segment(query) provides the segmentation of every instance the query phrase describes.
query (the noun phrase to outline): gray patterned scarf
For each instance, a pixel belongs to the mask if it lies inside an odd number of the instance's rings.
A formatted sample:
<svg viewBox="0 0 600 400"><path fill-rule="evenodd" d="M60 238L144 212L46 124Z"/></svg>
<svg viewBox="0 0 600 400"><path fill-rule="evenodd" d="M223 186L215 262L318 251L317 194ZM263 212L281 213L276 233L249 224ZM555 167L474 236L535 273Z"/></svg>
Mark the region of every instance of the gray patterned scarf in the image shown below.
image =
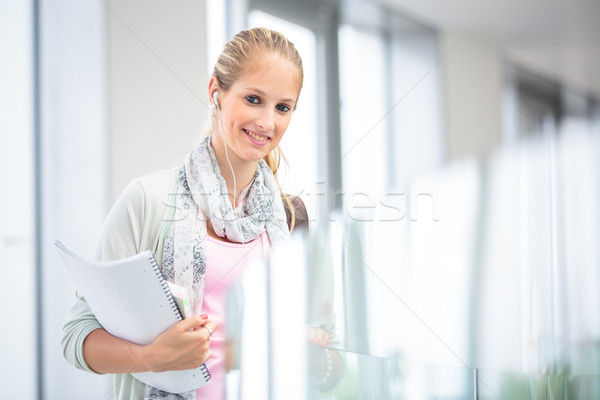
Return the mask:
<svg viewBox="0 0 600 400"><path fill-rule="evenodd" d="M242 192L240 205L234 210L228 197L226 183L222 176L213 150L211 146L210 136L205 138L195 150L189 154L179 173L175 205L175 217L165 241L162 270L165 279L188 289L194 315L201 314L204 289L204 278L206 270L206 242L207 232L206 221L210 220L216 234L233 242L246 243L256 238L266 230L272 246L290 238L279 187L270 169L264 160L260 160L252 183ZM146 387L146 399L195 399L196 390L176 395L166 393L155 388Z"/></svg>

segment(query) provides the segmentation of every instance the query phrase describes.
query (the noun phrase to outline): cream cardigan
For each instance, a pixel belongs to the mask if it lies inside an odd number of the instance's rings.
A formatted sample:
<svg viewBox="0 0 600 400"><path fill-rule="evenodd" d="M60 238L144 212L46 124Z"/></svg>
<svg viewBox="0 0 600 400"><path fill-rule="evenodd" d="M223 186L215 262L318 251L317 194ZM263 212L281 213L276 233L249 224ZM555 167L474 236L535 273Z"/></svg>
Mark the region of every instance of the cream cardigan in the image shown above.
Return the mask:
<svg viewBox="0 0 600 400"><path fill-rule="evenodd" d="M165 237L168 231L174 210L175 191L179 167L178 168L146 175L133 181L128 185L111 210L103 226L92 257L97 260L116 260L134 255L144 250L151 250L159 263L161 263ZM101 327L84 298L76 291L74 303L63 327L61 343L63 354L66 360L78 368L95 373L86 363L83 353L83 342L88 334ZM145 385L129 374L116 374L114 381L114 399L144 399Z"/></svg>
<svg viewBox="0 0 600 400"><path fill-rule="evenodd" d="M169 229L175 209L175 197L179 167L173 169L149 174L134 180L128 185L111 210L104 223L92 257L96 260L111 261L131 256L145 250L151 250L160 266L162 263L164 241ZM83 297L76 291L73 305L63 327L61 343L64 357L70 363L80 369L95 373L88 365L83 355L83 343L88 334L97 329L102 328ZM114 381L114 399L144 399L145 385L130 374L116 374ZM290 196L296 215L296 230L306 229L308 225L307 213L301 198ZM289 225L291 218L286 202L284 203Z"/></svg>

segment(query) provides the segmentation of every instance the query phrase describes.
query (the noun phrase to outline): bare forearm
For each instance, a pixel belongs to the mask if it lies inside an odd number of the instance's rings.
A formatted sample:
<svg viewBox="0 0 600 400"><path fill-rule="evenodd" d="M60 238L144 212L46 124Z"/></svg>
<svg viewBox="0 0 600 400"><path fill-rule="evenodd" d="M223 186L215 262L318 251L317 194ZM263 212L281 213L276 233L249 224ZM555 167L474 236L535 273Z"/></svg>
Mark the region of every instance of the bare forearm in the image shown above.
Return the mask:
<svg viewBox="0 0 600 400"><path fill-rule="evenodd" d="M83 345L84 356L89 367L95 371L101 373L126 373L139 372L151 370L146 348L145 347L116 337L102 329L96 329L89 334L86 338Z"/></svg>
<svg viewBox="0 0 600 400"><path fill-rule="evenodd" d="M96 329L87 336L83 344L83 353L88 366L96 372L105 373L129 373L149 371L160 372L160 371L189 369L200 367L210 356L209 343L209 333L219 328L217 323L210 321L205 315L190 317L174 325L161 334L150 344L146 346L138 345L116 337L102 329ZM207 325L211 329L204 329Z"/></svg>

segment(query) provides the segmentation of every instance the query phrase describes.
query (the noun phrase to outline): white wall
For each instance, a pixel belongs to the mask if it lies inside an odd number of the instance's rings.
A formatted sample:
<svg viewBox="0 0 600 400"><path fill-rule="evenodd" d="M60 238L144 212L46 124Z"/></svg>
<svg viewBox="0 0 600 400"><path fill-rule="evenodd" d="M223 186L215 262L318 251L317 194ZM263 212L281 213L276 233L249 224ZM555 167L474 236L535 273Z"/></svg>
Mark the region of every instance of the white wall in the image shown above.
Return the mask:
<svg viewBox="0 0 600 400"><path fill-rule="evenodd" d="M185 153L191 151L199 141L208 112L207 32L205 2L187 0L172 2L135 0L124 2L111 1L108 17L109 40L108 53L109 64L110 166L110 180L111 202L115 200L130 180L146 173L168 168L181 164Z"/></svg>

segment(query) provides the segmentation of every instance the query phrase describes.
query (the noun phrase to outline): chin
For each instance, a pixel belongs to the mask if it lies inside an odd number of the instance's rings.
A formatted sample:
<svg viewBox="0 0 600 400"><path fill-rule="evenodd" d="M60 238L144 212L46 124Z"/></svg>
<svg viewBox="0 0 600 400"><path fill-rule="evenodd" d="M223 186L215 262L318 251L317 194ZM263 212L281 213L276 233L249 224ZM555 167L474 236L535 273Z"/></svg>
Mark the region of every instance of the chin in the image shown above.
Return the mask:
<svg viewBox="0 0 600 400"><path fill-rule="evenodd" d="M250 157L252 161L256 161L257 162L264 158L268 153L267 153L263 155L253 155Z"/></svg>
<svg viewBox="0 0 600 400"><path fill-rule="evenodd" d="M268 150L254 151L250 151L246 153L247 157L245 158L249 161L254 161L258 162L261 158L262 159L270 153L274 148L269 148Z"/></svg>

